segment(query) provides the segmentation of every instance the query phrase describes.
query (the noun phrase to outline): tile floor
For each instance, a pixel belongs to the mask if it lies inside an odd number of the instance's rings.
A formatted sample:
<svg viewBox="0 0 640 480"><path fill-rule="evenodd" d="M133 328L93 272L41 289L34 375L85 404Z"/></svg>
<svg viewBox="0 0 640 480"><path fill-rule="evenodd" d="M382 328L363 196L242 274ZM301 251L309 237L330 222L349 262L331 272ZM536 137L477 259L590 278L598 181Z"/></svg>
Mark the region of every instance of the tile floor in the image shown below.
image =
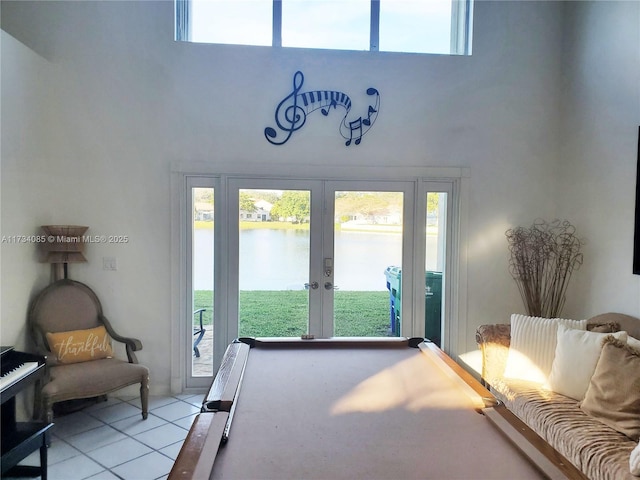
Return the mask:
<svg viewBox="0 0 640 480"><path fill-rule="evenodd" d="M148 420L142 420L140 398L124 397L111 397L106 401L65 416L57 417L53 429L51 445L48 451L48 479L53 480L143 480L166 479L192 423L201 406L203 394L160 397L150 397ZM27 465L39 465L39 454L35 452L20 463Z"/></svg>

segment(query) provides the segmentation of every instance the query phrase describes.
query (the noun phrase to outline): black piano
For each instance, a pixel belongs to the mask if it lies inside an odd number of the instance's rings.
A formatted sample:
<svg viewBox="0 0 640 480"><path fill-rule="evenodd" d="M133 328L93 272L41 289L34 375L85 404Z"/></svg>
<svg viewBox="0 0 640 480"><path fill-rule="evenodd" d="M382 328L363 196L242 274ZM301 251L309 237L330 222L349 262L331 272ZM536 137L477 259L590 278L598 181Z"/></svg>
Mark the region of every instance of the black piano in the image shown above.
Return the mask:
<svg viewBox="0 0 640 480"><path fill-rule="evenodd" d="M0 385L1 417L1 474L15 476L41 476L42 480L47 480L47 456L48 432L53 424L38 421L16 422L16 411L15 398L18 393L30 385L42 381L45 373L45 357L17 351L10 347L0 347L0 364L1 368ZM40 449L40 467L18 466L19 462L34 451Z"/></svg>

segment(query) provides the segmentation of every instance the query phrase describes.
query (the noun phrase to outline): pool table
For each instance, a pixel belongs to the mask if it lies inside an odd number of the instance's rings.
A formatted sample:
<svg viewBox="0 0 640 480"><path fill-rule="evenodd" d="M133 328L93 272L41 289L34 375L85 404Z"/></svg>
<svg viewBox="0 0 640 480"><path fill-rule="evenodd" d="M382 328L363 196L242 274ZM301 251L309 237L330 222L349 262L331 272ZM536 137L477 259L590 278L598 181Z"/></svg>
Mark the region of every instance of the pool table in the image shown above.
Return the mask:
<svg viewBox="0 0 640 480"><path fill-rule="evenodd" d="M230 345L171 471L170 479L478 479L585 478L573 466L508 411L473 377L435 345L422 339L394 338L266 339L240 339Z"/></svg>

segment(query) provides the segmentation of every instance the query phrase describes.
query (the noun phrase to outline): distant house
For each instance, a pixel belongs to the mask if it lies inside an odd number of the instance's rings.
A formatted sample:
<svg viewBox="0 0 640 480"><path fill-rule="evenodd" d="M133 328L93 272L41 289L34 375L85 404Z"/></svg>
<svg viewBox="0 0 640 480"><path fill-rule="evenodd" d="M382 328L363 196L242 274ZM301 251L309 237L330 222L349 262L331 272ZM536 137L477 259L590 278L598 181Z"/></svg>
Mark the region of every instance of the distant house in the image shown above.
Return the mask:
<svg viewBox="0 0 640 480"><path fill-rule="evenodd" d="M194 202L194 220L199 221L212 221L214 218L214 207L213 203L203 202Z"/></svg>
<svg viewBox="0 0 640 480"><path fill-rule="evenodd" d="M259 200L254 203L256 210L252 212L248 212L244 210L240 210L240 220L245 221L262 222L271 220L270 212L272 208L272 204L264 200Z"/></svg>
<svg viewBox="0 0 640 480"><path fill-rule="evenodd" d="M385 214L375 215L367 215L358 213L350 215L336 215L335 219L336 223L343 223L350 222L356 224L367 224L390 225L397 225L402 224L402 214L399 212L392 212L390 211Z"/></svg>

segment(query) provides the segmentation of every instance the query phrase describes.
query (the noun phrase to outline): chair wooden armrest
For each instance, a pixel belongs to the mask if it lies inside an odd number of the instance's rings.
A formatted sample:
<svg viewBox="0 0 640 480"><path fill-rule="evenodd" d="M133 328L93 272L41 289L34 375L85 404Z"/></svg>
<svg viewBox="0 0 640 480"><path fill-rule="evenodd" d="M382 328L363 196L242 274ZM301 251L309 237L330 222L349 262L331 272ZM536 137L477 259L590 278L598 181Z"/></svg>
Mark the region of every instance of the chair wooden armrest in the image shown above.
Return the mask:
<svg viewBox="0 0 640 480"><path fill-rule="evenodd" d="M130 337L125 337L120 335L116 333L108 319L103 315L99 316L101 321L104 325L107 332L112 339L119 342L124 344L126 351L129 363L138 363L137 356L132 352L142 350L143 346L141 341L137 339Z"/></svg>
<svg viewBox="0 0 640 480"><path fill-rule="evenodd" d="M510 343L510 324L492 324L479 326L476 331L476 341L480 349L482 356L482 378L483 382L491 384L494 380L499 379L504 375Z"/></svg>

